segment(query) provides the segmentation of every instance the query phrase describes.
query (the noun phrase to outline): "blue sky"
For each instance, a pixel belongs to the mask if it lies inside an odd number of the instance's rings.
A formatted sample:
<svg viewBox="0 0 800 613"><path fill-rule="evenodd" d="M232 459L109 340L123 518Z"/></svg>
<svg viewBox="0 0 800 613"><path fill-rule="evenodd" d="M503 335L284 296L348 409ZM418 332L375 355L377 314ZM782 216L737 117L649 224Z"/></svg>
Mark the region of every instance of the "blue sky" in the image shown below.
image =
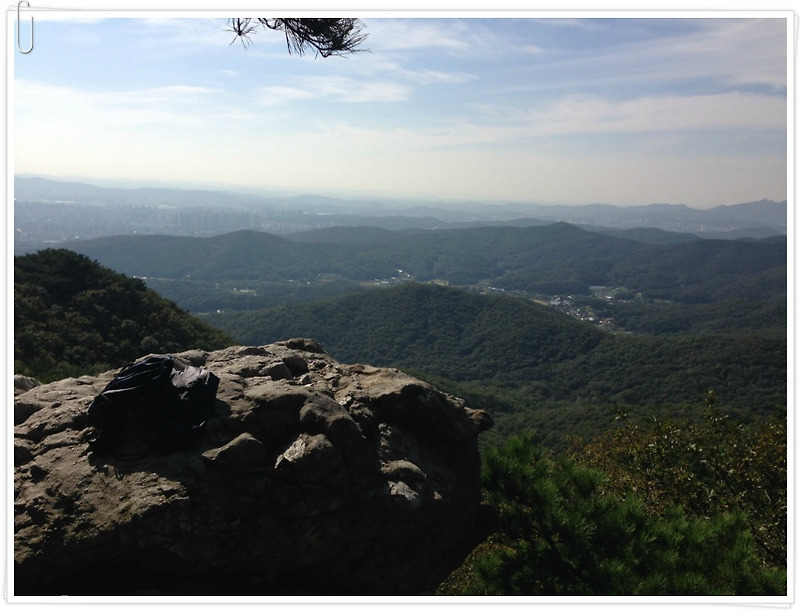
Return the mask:
<svg viewBox="0 0 800 613"><path fill-rule="evenodd" d="M443 18L368 13L363 18L369 51L342 59L289 55L282 34L260 30L248 48L233 40L223 16L164 18L102 17L94 12L68 18L63 13L36 15L35 48L29 55L14 54L14 172L52 176L202 187L219 186L321 193L461 200L632 205L665 202L704 207L787 196L787 34L785 12L770 18L700 18L692 16L644 18L584 18L574 13L543 19L535 13L515 13L513 18L486 17L483 13L445 13Z"/></svg>

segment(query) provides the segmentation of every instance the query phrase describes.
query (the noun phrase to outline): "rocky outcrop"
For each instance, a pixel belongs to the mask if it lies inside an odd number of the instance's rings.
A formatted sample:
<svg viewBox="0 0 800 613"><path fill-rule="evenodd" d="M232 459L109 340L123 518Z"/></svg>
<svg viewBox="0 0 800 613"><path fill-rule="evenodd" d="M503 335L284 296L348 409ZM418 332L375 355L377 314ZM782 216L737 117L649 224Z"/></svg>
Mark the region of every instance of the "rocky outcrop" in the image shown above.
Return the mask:
<svg viewBox="0 0 800 613"><path fill-rule="evenodd" d="M175 356L177 362L206 368L219 377L215 416L196 432L189 446L169 454L140 449L137 455L100 457L88 450L93 431L87 419L87 408L116 372L40 385L23 381L15 396L14 479L14 594L224 594L419 594L431 590L475 546L480 515L480 464L476 439L491 423L489 416L397 370L337 363L315 341L295 339L261 347L232 347L215 352L189 351Z"/></svg>
<svg viewBox="0 0 800 613"><path fill-rule="evenodd" d="M35 379L27 376L21 375L14 375L14 396L25 392L41 384Z"/></svg>

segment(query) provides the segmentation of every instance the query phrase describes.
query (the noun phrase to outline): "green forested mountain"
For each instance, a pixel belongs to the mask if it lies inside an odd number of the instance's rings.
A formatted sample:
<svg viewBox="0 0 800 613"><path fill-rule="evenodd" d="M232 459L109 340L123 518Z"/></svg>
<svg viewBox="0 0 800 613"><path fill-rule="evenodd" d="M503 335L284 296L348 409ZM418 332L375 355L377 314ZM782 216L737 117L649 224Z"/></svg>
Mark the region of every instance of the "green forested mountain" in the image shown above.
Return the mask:
<svg viewBox="0 0 800 613"><path fill-rule="evenodd" d="M170 353L192 348L212 349L224 347L232 343L231 339L147 288L141 280L129 278L103 267L83 256L64 249L42 251L14 258L14 369L16 374L24 374L46 381L116 368L147 353Z"/></svg>
<svg viewBox="0 0 800 613"><path fill-rule="evenodd" d="M411 283L387 289L377 289L332 300L303 305L288 305L264 311L209 315L207 320L228 330L229 334L246 343L259 344L302 334L314 336L339 360L408 367L457 380L492 380L518 384L526 377L540 377L557 362L578 357L596 348L604 335L593 326L575 321L564 315L532 302L501 296L482 296L451 288Z"/></svg>
<svg viewBox="0 0 800 613"><path fill-rule="evenodd" d="M403 367L423 375L476 404L503 411L497 432L526 429L534 420L546 429L567 430L575 419L607 424L609 411L615 404L680 407L694 404L706 388L715 387L726 406L759 413L786 402L786 240L707 240L659 232L627 232L614 236L557 223L548 225L393 231L377 228L330 228L287 238L249 230L207 238L128 236L75 243L76 249L123 273L146 277L146 283L243 343L263 343L293 336L316 336L337 359ZM613 320L614 335L527 300L457 291L453 286L549 299L558 293L599 319ZM615 288L614 300L592 290L592 286ZM452 288L425 286L408 281L446 283ZM366 291L367 287L388 287L388 291Z"/></svg>
<svg viewBox="0 0 800 613"><path fill-rule="evenodd" d="M238 282L243 283L289 282L317 283L326 279L342 279L357 283L396 277L399 270L418 281L445 280L452 285L488 285L532 293L588 293L590 286L623 286L641 293L647 298L696 302L745 295L758 298L785 291L786 241L734 241L708 240L647 242L586 231L562 222L545 226L523 227L488 227L453 230L400 231L389 232L372 228L349 230L362 235L362 240L341 240L342 229L314 235L292 239L249 230L207 238L152 236L124 236L72 243L69 247L125 274L196 283ZM763 281L784 278L777 288Z"/></svg>
<svg viewBox="0 0 800 613"><path fill-rule="evenodd" d="M387 289L377 289L328 301L249 312L208 314L205 319L243 343L259 344L300 335L316 337L336 359L405 368L423 374L442 387L466 398L472 405L492 410L498 418L498 433L537 427L567 431L570 419L592 422L591 428L602 429L613 420L612 406L638 406L643 411L681 411L680 407L696 407L706 389L714 388L727 407L749 413L766 413L786 403L786 328L745 331L723 331L669 335L612 334L530 301L506 296L482 296L458 289L410 283Z"/></svg>

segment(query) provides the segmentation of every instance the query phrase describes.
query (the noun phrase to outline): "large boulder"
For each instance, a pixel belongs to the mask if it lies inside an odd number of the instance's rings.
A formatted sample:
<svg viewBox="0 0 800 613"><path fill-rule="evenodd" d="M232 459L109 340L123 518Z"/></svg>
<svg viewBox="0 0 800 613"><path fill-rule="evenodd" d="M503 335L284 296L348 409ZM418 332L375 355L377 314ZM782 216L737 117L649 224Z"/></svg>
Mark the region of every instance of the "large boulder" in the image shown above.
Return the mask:
<svg viewBox="0 0 800 613"><path fill-rule="evenodd" d="M208 369L220 379L214 416L195 432L189 445L171 453L140 449L137 454L99 456L88 448L94 432L86 413L90 403L114 377L114 372L35 386L15 396L14 479L14 587L16 595L79 594L146 595L339 594L402 595L427 593L462 560L480 537L481 497L478 434L492 424L487 414L466 408L463 402L397 370L337 363L312 340L297 339L261 347L233 347L213 352L191 351L176 355L176 362Z"/></svg>

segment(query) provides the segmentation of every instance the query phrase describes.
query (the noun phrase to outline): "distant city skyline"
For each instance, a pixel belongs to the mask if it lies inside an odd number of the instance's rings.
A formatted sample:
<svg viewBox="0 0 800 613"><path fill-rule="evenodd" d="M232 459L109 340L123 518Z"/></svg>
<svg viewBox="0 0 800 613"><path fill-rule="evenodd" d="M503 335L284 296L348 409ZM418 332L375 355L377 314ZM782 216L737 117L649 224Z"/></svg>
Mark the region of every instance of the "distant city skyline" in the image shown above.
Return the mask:
<svg viewBox="0 0 800 613"><path fill-rule="evenodd" d="M248 48L234 40L223 17L189 13L181 17L87 14L36 14L35 49L29 54L13 53L14 173L97 181L379 196L397 198L567 204L604 203L623 206L664 202L701 208L766 199L787 199L787 33L793 25L786 13L637 18L611 12L600 18L515 13L511 19L488 13L447 13L441 18L352 14L365 24L367 52L340 59L289 55L282 33L259 31Z"/></svg>

